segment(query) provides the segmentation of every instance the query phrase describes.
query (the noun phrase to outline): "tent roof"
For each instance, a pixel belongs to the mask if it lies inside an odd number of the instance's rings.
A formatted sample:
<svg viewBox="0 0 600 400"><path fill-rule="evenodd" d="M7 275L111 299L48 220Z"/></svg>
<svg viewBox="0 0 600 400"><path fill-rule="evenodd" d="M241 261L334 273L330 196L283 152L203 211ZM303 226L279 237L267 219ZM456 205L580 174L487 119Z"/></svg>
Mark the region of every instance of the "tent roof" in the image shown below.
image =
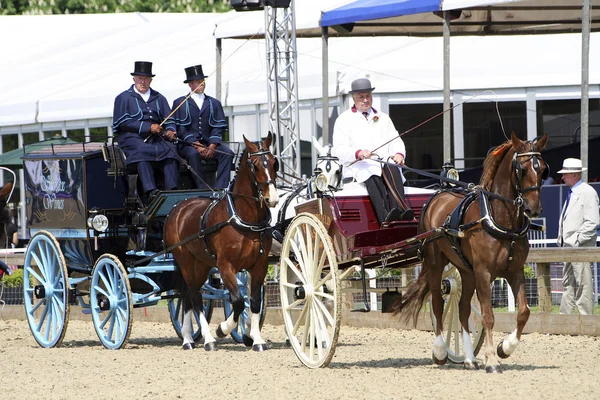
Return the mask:
<svg viewBox="0 0 600 400"><path fill-rule="evenodd" d="M31 153L31 152L50 148L54 146L79 143L68 138L62 137L55 137L39 142L26 145L22 148L20 148L0 154L0 166L17 168L23 166L23 160L20 158Z"/></svg>
<svg viewBox="0 0 600 400"><path fill-rule="evenodd" d="M450 25L452 35L498 35L554 33L572 33L581 31L582 0L305 0L295 1L296 33L298 37L321 37L321 26L335 28L329 31L330 36L392 36L396 35L419 36L442 36L442 18L432 13L448 10L462 10L460 18L453 20ZM218 23L215 32L216 38L255 38L264 36L264 12L238 12L236 16ZM600 9L593 8L591 31L600 31Z"/></svg>
<svg viewBox="0 0 600 400"><path fill-rule="evenodd" d="M354 0L337 8L324 12L319 25L334 28L343 34L355 36L360 35L394 35L439 36L442 32L442 19L438 16L441 11L460 11L459 17L450 22L451 35L497 35L581 32L582 0ZM600 31L600 8L592 9L592 18L591 31Z"/></svg>

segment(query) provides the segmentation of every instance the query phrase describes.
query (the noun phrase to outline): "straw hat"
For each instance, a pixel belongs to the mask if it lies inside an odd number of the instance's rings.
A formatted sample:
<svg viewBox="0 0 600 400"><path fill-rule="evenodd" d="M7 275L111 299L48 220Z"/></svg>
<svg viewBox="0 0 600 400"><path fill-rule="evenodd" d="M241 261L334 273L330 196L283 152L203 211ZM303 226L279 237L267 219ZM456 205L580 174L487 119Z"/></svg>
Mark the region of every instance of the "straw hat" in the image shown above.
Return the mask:
<svg viewBox="0 0 600 400"><path fill-rule="evenodd" d="M572 158L568 158L563 161L563 165L561 170L557 172L562 174L567 173L572 173L581 172L587 170L587 168L582 168L582 163L580 159Z"/></svg>

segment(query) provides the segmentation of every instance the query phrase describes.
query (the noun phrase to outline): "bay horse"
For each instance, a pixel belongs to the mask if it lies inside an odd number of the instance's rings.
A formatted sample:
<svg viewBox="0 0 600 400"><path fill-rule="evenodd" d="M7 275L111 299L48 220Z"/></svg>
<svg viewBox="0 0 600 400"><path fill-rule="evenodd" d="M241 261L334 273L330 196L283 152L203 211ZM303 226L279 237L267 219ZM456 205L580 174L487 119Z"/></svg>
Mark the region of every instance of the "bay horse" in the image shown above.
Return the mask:
<svg viewBox="0 0 600 400"><path fill-rule="evenodd" d="M542 210L540 195L542 180L547 176L548 167L540 155L548 140L547 133L539 140L521 141L513 131L511 139L494 149L485 159L480 186L471 191L457 190L444 190L433 195L422 211L419 227L419 233L442 227L446 233L442 238L424 242L422 248L422 268L418 278L408 287L406 295L392 304L392 311L396 313L403 312L407 320L412 318L416 324L419 311L431 292L433 312L436 320L432 360L441 366L447 361L448 353L442 335L443 296L440 289L444 268L449 262L458 268L462 281L462 291L459 303L459 319L461 324L466 369L478 369L471 340L468 322L471 309L470 303L475 290L481 306L484 335L484 350L483 359L487 372L501 373L502 369L496 356L493 341L494 317L491 300L491 283L498 277L505 278L511 286L518 304L517 326L515 330L497 346L498 357L506 358L512 354L519 343L521 334L530 314L526 296L524 278L524 266L529 250L527 232L530 226L529 218L539 215ZM465 235L459 238L457 232Z"/></svg>
<svg viewBox="0 0 600 400"><path fill-rule="evenodd" d="M206 350L213 350L215 340L210 333L203 312L201 288L207 279L211 267L217 266L222 279L230 294L233 313L219 325L216 333L218 337L226 337L236 326L245 306L237 284L236 273L246 269L250 274L250 325L244 336L244 343L257 351L266 350L266 343L260 335L260 312L262 304L262 290L268 267L268 255L271 249L272 237L269 233L271 216L269 208L275 207L279 201L274 182L279 163L270 150L273 138L270 131L267 138L257 145L244 138L245 145L236 176L220 199L194 198L185 200L175 206L165 221L164 236L167 247L182 243L171 251L185 284L182 289L184 319L182 327L183 348L187 350L195 347L192 335L192 311L200 313L200 326Z"/></svg>

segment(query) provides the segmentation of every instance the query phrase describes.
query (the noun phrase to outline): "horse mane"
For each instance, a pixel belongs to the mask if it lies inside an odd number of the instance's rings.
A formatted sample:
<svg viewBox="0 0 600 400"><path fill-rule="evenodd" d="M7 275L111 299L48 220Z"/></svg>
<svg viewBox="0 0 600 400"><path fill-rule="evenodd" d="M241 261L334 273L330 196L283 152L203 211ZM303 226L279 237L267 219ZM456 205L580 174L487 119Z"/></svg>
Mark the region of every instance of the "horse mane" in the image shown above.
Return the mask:
<svg viewBox="0 0 600 400"><path fill-rule="evenodd" d="M509 140L495 148L486 158L484 162L482 176L480 181L480 185L489 191L490 188L499 166L507 152L512 148L512 141Z"/></svg>

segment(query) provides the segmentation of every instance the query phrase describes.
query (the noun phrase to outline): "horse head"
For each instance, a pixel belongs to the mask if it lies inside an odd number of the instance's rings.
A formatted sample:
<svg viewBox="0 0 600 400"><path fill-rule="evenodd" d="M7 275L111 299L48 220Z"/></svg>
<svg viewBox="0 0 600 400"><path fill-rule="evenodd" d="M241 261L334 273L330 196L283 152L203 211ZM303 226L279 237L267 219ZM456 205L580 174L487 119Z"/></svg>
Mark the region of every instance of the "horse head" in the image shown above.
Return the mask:
<svg viewBox="0 0 600 400"><path fill-rule="evenodd" d="M320 169L322 174L324 174L327 179L328 187L333 190L341 190L343 186L343 167L339 160L339 158L331 155L331 146L321 146L317 139L314 136L312 139L314 147L317 150L318 156L316 164L316 168Z"/></svg>
<svg viewBox="0 0 600 400"><path fill-rule="evenodd" d="M275 180L279 165L277 158L271 153L270 148L273 138L271 132L269 132L266 139L259 144L256 144L250 141L244 136L244 141L246 145L245 156L246 162L254 178L254 182L259 192L259 199L262 199L268 207L275 207L279 201L279 197L275 185Z"/></svg>
<svg viewBox="0 0 600 400"><path fill-rule="evenodd" d="M522 196L524 209L525 213L530 217L537 217L542 211L540 192L543 180L547 178L549 173L549 168L541 156L541 151L546 147L548 136L546 133L540 140L525 141L521 141L513 131L511 139L512 145L515 150L512 160L512 164L514 184L516 191Z"/></svg>

